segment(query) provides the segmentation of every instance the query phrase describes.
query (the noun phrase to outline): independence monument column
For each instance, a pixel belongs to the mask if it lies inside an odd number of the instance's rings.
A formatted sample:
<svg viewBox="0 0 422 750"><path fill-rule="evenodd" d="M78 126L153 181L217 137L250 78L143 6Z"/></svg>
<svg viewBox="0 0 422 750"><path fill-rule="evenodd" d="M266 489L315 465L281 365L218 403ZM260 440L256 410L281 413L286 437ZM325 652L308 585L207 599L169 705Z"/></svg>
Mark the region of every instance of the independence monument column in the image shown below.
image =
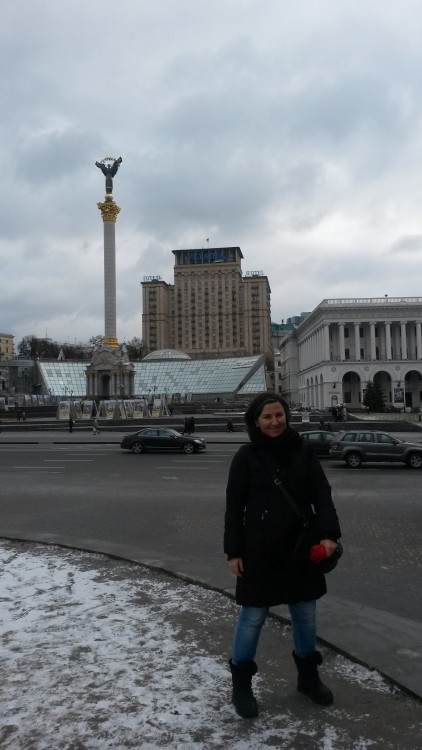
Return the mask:
<svg viewBox="0 0 422 750"><path fill-rule="evenodd" d="M122 161L122 158L107 157L94 164L104 173L106 192L103 202L96 203L101 212L104 225L104 294L105 328L104 343L113 348L118 347L118 341L116 335L116 273L115 250L115 225L117 216L121 209L114 201L112 194L113 184L113 179Z"/></svg>

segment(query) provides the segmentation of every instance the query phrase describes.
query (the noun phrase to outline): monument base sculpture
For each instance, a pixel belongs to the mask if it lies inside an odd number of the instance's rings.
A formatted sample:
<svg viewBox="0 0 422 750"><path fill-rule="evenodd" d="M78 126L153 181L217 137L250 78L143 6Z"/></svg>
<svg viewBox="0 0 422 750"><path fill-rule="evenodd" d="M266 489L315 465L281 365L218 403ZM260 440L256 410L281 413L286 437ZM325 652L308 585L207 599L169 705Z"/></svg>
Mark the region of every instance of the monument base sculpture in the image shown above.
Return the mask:
<svg viewBox="0 0 422 750"><path fill-rule="evenodd" d="M117 399L130 398L134 392L134 365L129 359L126 345L122 344L119 348L116 338L115 346L111 345L105 340L93 353L91 362L86 369L87 397L91 397L97 400L113 398Z"/></svg>

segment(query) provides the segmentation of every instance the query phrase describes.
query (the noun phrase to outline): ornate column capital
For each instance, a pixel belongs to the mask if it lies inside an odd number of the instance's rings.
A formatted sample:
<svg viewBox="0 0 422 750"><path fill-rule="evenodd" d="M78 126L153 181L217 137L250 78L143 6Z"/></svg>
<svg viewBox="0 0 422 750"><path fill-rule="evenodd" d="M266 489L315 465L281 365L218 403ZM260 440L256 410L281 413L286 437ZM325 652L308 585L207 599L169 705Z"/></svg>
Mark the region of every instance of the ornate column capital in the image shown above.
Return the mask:
<svg viewBox="0 0 422 750"><path fill-rule="evenodd" d="M116 337L109 337L105 336L104 339L104 343L111 347L116 348L118 347L118 341Z"/></svg>
<svg viewBox="0 0 422 750"><path fill-rule="evenodd" d="M116 222L117 215L118 215L121 209L114 201L112 195L106 195L104 202L98 202L97 205L98 208L101 212L104 223L107 221Z"/></svg>

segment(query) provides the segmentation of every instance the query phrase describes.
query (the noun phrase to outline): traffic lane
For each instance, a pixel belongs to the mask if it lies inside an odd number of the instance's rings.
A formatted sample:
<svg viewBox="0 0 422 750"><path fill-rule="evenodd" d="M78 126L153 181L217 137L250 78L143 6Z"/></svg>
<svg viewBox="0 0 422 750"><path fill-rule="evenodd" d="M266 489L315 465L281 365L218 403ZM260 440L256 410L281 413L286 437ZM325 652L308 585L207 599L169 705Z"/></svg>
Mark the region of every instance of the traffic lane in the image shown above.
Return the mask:
<svg viewBox="0 0 422 750"><path fill-rule="evenodd" d="M224 511L224 488L231 456L230 451L219 451L217 445L215 451L193 455L152 453L136 455L119 450L111 450L90 464L83 460L78 464L65 460L73 457L72 450L65 450L62 456L64 470L49 469L44 474L37 468L44 458L58 455L55 451L45 452L38 450L32 458L33 470L14 472L14 460L22 461L20 454L9 458L7 471L2 469L3 486L8 488L1 500L0 535L53 541L121 554L204 580L226 573L222 549L222 527ZM207 554L201 554L205 544Z"/></svg>
<svg viewBox="0 0 422 750"><path fill-rule="evenodd" d="M359 469L349 469L346 465L328 462L325 467L331 486L342 529L345 553L337 569L328 578L329 592L353 602L370 606L422 622L422 599L420 595L420 584L422 569L422 553L421 474L400 465L390 464L370 466Z"/></svg>
<svg viewBox="0 0 422 750"><path fill-rule="evenodd" d="M27 452L23 464L21 452L0 457L3 493L1 502L0 535L51 540L125 555L218 585L228 587L233 584L223 557L222 540L226 481L231 458L238 447L216 445L205 452L193 455L153 453L134 455L110 446L108 450L88 447L87 451L67 446L59 455L55 449ZM337 569L328 578L330 594L422 621L420 586L422 536L420 506L420 473L396 466L377 467L375 471L350 470L342 463L327 461L323 463L331 484L343 531L345 553ZM31 463L33 468L17 471L14 466ZM49 460L59 458L62 464L50 464Z"/></svg>

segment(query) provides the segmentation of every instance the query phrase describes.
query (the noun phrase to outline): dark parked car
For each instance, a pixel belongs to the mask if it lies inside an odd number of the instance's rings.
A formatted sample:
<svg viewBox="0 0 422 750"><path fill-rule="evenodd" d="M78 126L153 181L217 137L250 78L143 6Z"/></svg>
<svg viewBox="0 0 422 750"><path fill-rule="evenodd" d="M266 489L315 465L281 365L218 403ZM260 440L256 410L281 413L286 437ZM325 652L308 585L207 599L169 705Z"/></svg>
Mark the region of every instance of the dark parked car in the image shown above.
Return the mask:
<svg viewBox="0 0 422 750"><path fill-rule="evenodd" d="M185 436L173 429L157 427L146 427L135 433L124 437L121 443L121 448L129 450L137 454L150 450L167 451L173 450L182 451L187 454L200 451L206 448L206 441L202 438Z"/></svg>
<svg viewBox="0 0 422 750"><path fill-rule="evenodd" d="M310 431L301 433L302 437L306 440L313 446L315 451L317 455L321 457L330 455L330 447L335 435L331 432L323 430L319 430L315 431Z"/></svg>
<svg viewBox="0 0 422 750"><path fill-rule="evenodd" d="M363 462L401 462L414 469L422 469L422 443L415 443L403 441L388 433L376 431L353 430L341 432L336 435L331 445L330 454L333 459L344 459L350 468L359 468Z"/></svg>

